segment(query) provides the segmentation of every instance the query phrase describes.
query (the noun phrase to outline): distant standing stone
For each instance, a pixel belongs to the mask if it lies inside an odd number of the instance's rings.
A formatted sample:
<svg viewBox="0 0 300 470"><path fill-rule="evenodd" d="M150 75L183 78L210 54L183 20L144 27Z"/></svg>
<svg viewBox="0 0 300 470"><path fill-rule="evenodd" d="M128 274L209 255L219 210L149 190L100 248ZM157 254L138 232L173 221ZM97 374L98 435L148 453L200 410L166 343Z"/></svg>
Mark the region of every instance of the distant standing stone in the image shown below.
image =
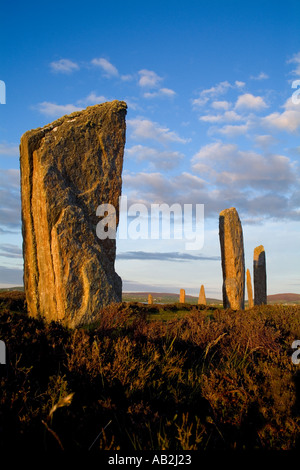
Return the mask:
<svg viewBox="0 0 300 470"><path fill-rule="evenodd" d="M267 304L267 297L266 274L266 259L264 247L262 244L254 249L253 267L254 277L254 304L257 305Z"/></svg>
<svg viewBox="0 0 300 470"><path fill-rule="evenodd" d="M180 298L179 302L181 303L185 303L185 289L180 289Z"/></svg>
<svg viewBox="0 0 300 470"><path fill-rule="evenodd" d="M254 306L253 299L252 283L251 279L251 275L249 270L248 268L246 274L247 280L247 284L248 302L248 307L251 308Z"/></svg>
<svg viewBox="0 0 300 470"><path fill-rule="evenodd" d="M206 305L206 299L204 285L201 285L200 292L198 300L198 304L201 304Z"/></svg>
<svg viewBox="0 0 300 470"><path fill-rule="evenodd" d="M221 252L223 280L223 304L224 308L230 308L235 310L244 309L245 285L245 273L244 252L243 235L241 223L236 209L232 207L221 212L219 216L219 233Z"/></svg>
<svg viewBox="0 0 300 470"><path fill-rule="evenodd" d="M148 294L148 305L152 305L153 303L153 298L151 294Z"/></svg>

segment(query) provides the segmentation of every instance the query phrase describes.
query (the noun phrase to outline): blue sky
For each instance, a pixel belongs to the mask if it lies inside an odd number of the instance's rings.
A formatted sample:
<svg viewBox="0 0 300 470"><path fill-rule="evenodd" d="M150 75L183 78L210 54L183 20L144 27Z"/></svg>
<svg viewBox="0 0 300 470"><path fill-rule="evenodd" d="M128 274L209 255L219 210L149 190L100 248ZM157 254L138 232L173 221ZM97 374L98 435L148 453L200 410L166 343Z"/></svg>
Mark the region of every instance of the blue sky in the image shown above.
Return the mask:
<svg viewBox="0 0 300 470"><path fill-rule="evenodd" d="M130 202L204 204L205 222L204 244L201 250L187 252L184 240L117 240L116 270L122 277L124 290L179 292L182 287L189 293L197 295L201 284L205 284L207 296L221 298L222 281L218 232L218 217L221 210L234 206L238 211L243 226L246 264L252 273L253 250L259 244L265 245L267 263L268 293L300 292L299 212L300 104L294 103L292 83L300 77L299 1L164 1L140 2L130 0L126 2L53 2L49 5L38 2L17 2L1 5L0 78L6 85L6 104L0 104L0 237L0 285L21 285L22 269L18 147L21 135L27 130L43 126L63 115L104 101L124 100L128 103L126 148L124 157L123 192Z"/></svg>

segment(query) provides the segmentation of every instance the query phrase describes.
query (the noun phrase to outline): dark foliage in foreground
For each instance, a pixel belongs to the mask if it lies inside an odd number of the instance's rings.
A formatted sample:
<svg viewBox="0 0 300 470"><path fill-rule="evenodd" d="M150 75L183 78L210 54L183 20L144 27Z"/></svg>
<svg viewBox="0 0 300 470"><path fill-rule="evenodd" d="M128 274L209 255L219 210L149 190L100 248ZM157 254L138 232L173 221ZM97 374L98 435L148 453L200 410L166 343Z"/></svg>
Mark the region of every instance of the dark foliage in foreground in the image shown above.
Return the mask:
<svg viewBox="0 0 300 470"><path fill-rule="evenodd" d="M158 313L161 317L164 311L184 309L175 305L161 307L138 304L115 304L101 311L93 325L69 331L56 323L46 324L41 320L32 319L26 314L23 293L0 294L0 339L5 341L7 349L7 366L1 365L0 420L0 451L8 448L34 450L87 450L98 436L92 449L149 450L162 450L267 449L295 449L299 447L300 425L300 395L298 366L291 363L292 342L300 337L300 307L266 306L238 312L186 305L186 313L183 318L164 321L149 320L148 315Z"/></svg>

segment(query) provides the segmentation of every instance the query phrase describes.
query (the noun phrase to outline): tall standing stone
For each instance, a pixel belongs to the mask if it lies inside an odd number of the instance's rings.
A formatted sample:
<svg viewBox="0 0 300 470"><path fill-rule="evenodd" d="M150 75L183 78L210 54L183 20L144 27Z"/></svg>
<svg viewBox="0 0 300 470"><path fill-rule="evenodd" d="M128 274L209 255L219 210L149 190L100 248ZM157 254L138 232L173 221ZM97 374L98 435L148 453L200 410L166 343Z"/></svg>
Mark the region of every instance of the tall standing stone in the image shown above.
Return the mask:
<svg viewBox="0 0 300 470"><path fill-rule="evenodd" d="M198 304L206 305L206 299L204 285L201 285L198 301Z"/></svg>
<svg viewBox="0 0 300 470"><path fill-rule="evenodd" d="M254 306L253 301L253 297L252 284L251 277L249 269L247 269L246 276L247 280L247 284L248 302L248 307L251 308Z"/></svg>
<svg viewBox="0 0 300 470"><path fill-rule="evenodd" d="M266 274L266 260L264 246L260 245L254 249L253 267L254 277L254 304L257 305L267 304L267 297Z"/></svg>
<svg viewBox="0 0 300 470"><path fill-rule="evenodd" d="M121 193L123 158L126 126L125 119L127 106L125 102L115 101L87 108L63 117L44 127L26 132L21 139L20 154L23 244L24 266L24 284L29 314L35 317L41 316L48 321L59 321L66 326L73 327L92 320L101 307L113 302L121 302L122 282L114 268L116 249L115 239L99 239L96 233L96 227L100 220L96 213L97 207L105 202L110 204L116 209L116 226L119 218L119 197Z"/></svg>
<svg viewBox="0 0 300 470"><path fill-rule="evenodd" d="M153 303L153 296L150 294L148 294L148 305L152 305Z"/></svg>
<svg viewBox="0 0 300 470"><path fill-rule="evenodd" d="M230 308L235 310L244 309L245 285L245 274L244 251L242 226L236 209L232 207L221 212L219 216L219 233L221 252L223 280L223 304L224 308Z"/></svg>
<svg viewBox="0 0 300 470"><path fill-rule="evenodd" d="M185 289L180 289L180 297L179 302L181 303L185 303Z"/></svg>

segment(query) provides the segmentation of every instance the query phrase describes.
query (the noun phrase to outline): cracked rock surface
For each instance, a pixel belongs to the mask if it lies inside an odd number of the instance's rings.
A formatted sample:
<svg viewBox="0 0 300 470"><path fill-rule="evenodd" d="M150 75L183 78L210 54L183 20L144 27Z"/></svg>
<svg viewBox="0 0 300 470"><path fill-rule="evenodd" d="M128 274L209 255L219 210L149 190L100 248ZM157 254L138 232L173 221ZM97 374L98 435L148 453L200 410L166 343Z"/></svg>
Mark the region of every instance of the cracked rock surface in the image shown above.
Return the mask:
<svg viewBox="0 0 300 470"><path fill-rule="evenodd" d="M100 219L96 215L97 207L103 203L112 204L116 209L116 221L118 225L119 204L122 182L122 172L126 125L125 120L127 107L125 102L114 101L86 108L87 109L63 117L44 127L26 132L21 138L20 151L22 216L24 270L24 284L28 309L30 315L60 322L66 326L72 327L91 322L101 307L114 302L120 302L122 294L122 281L115 271L116 240L112 239L99 240L96 233L96 226Z"/></svg>
<svg viewBox="0 0 300 470"><path fill-rule="evenodd" d="M222 264L223 284L223 304L224 308L229 308L236 310L244 309L245 281L245 271L244 248L242 227L237 210L233 207L221 212L219 216L219 232Z"/></svg>

